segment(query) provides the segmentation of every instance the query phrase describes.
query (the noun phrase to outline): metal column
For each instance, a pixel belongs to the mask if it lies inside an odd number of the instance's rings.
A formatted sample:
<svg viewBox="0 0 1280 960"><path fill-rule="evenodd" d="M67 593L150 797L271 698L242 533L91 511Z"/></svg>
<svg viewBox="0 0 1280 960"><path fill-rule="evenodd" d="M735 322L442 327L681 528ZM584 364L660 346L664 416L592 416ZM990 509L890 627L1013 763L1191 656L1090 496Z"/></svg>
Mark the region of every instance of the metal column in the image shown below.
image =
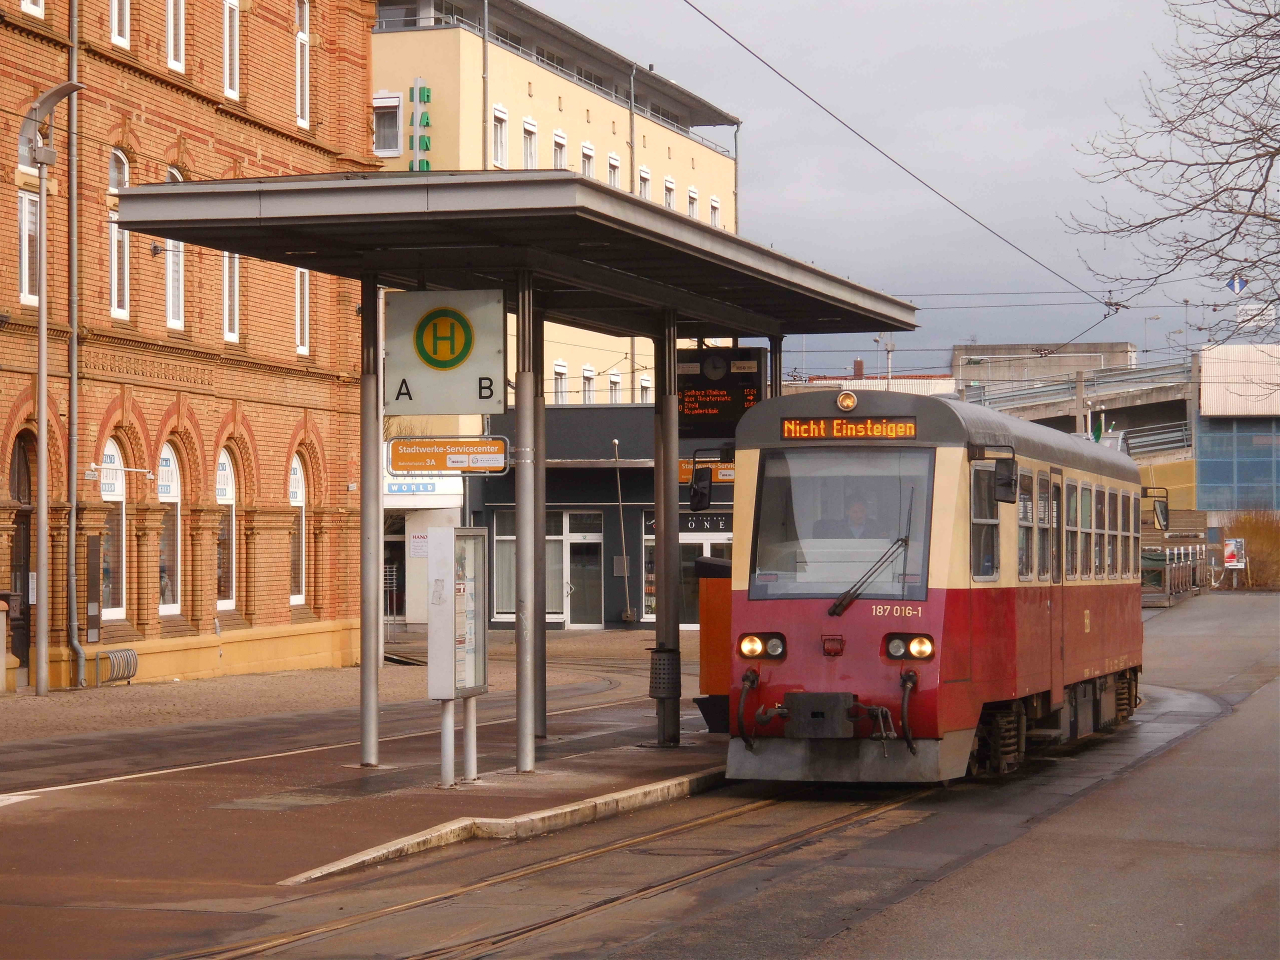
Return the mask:
<svg viewBox="0 0 1280 960"><path fill-rule="evenodd" d="M781 396L782 371L782 358L783 336L770 336L769 341L769 361L770 365L769 384L769 397L775 397Z"/></svg>
<svg viewBox="0 0 1280 960"><path fill-rule="evenodd" d="M534 486L535 534L534 613L533 624L535 675L534 731L537 738L547 737L546 666L546 447L544 324L542 313L537 312L533 322L533 367L535 378L534 411Z"/></svg>
<svg viewBox="0 0 1280 960"><path fill-rule="evenodd" d="M49 480L48 457L49 435L48 404L48 365L47 208L48 160L38 156L39 190L38 252L38 337L37 410L37 506L36 510L37 542L37 584L35 628L35 686L37 695L44 696L49 694L49 669L48 654L49 632Z"/></svg>
<svg viewBox="0 0 1280 960"><path fill-rule="evenodd" d="M517 292L516 443L513 451L516 497L516 649L517 772L532 772L535 764L535 637L534 630L536 561L536 504L534 451L535 443L535 393L538 376L534 371L533 277L531 271L521 270L518 275Z"/></svg>
<svg viewBox="0 0 1280 960"><path fill-rule="evenodd" d="M361 586L361 675L360 679L361 763L365 766L378 766L378 720L379 640L381 613L382 521L380 492L382 477L381 448L382 444L379 317L378 275L370 273L361 276L361 397L360 420L361 479L360 486L361 520L360 578Z"/></svg>
<svg viewBox="0 0 1280 960"><path fill-rule="evenodd" d="M655 343L655 365L658 378L658 393L655 411L655 516L657 523L655 546L657 601L656 647L651 660L650 696L658 701L658 743L663 746L678 746L680 736L680 612L678 399L676 393L676 350L677 314L673 308L664 309L662 338Z"/></svg>

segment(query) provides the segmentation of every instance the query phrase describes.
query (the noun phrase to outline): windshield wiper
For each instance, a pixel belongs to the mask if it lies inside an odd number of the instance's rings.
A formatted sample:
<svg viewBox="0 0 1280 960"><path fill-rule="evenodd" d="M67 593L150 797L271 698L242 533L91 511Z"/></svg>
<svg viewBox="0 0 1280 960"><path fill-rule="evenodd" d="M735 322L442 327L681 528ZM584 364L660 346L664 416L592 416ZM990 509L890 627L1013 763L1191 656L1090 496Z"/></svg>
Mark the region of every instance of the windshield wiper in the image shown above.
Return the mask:
<svg viewBox="0 0 1280 960"><path fill-rule="evenodd" d="M883 568L893 561L899 551L904 553L904 585L905 583L905 555L910 542L911 521L914 502L914 488L912 488L912 495L908 507L906 528L907 532L895 540L873 564L862 577L836 599L828 609L828 615L832 617L840 617L856 599L860 596L867 586Z"/></svg>

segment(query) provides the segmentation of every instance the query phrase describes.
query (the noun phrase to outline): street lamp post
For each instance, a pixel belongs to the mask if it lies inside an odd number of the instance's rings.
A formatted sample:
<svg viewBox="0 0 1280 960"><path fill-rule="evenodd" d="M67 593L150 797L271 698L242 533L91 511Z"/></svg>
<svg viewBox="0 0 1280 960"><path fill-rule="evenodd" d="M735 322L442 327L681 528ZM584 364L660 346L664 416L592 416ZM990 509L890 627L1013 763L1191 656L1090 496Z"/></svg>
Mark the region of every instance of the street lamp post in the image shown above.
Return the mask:
<svg viewBox="0 0 1280 960"><path fill-rule="evenodd" d="M48 321L47 258L47 212L48 168L56 162L56 152L53 146L53 123L49 122L47 144L39 134L39 125L52 115L61 101L74 92L84 89L83 84L66 82L46 91L36 100L23 123L20 136L29 142L39 175L38 263L37 269L38 324L37 419L37 583L35 687L37 695L45 696L49 693L48 660L49 620L49 518L48 434ZM75 544L72 536L69 548L74 551Z"/></svg>

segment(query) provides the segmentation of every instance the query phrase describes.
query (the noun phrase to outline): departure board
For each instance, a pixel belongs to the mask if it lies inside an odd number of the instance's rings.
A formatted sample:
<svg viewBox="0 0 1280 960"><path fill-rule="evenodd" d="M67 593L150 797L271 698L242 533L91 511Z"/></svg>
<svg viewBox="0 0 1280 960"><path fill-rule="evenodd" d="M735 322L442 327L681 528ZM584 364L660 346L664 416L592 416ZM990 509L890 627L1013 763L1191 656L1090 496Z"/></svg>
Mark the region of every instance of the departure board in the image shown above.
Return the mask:
<svg viewBox="0 0 1280 960"><path fill-rule="evenodd" d="M767 353L763 348L704 348L677 351L677 385L679 409L679 436L683 438L731 439L743 414L763 398L764 375Z"/></svg>

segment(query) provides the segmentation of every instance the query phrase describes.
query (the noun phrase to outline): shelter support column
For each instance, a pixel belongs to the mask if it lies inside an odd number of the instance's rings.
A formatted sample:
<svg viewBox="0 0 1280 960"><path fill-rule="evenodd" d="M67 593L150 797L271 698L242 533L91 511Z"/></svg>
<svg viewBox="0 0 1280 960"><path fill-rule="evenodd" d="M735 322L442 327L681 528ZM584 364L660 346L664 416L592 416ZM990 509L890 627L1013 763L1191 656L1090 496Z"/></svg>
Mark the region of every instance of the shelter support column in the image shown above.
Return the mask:
<svg viewBox="0 0 1280 960"><path fill-rule="evenodd" d="M534 421L534 447L533 451L535 531L534 535L535 553L533 634L534 638L535 682L534 731L537 738L545 738L547 734L546 562L546 431L545 386L544 321L542 312L536 312L533 321Z"/></svg>
<svg viewBox="0 0 1280 960"><path fill-rule="evenodd" d="M382 443L378 282L376 274L368 273L361 276L361 386L360 431L361 468L360 497L361 669L360 684L361 762L364 766L378 766L379 633L381 616L381 574L382 558L380 546L382 527L380 488L382 475L381 448Z"/></svg>
<svg viewBox="0 0 1280 960"><path fill-rule="evenodd" d="M679 742L680 708L680 616L678 400L676 390L676 369L677 314L673 308L665 308L663 318L662 338L655 344L655 363L658 389L655 431L655 547L657 599L656 647L651 660L650 696L657 700L658 744L664 746L677 746Z"/></svg>
<svg viewBox="0 0 1280 960"><path fill-rule="evenodd" d="M516 442L514 450L516 509L516 641L517 772L532 772L535 764L535 606L536 550L545 547L536 541L535 443L535 403L533 277L530 271L520 270L517 282Z"/></svg>
<svg viewBox="0 0 1280 960"><path fill-rule="evenodd" d="M783 336L770 336L769 341L769 397L776 397L781 396L782 371L782 358Z"/></svg>

